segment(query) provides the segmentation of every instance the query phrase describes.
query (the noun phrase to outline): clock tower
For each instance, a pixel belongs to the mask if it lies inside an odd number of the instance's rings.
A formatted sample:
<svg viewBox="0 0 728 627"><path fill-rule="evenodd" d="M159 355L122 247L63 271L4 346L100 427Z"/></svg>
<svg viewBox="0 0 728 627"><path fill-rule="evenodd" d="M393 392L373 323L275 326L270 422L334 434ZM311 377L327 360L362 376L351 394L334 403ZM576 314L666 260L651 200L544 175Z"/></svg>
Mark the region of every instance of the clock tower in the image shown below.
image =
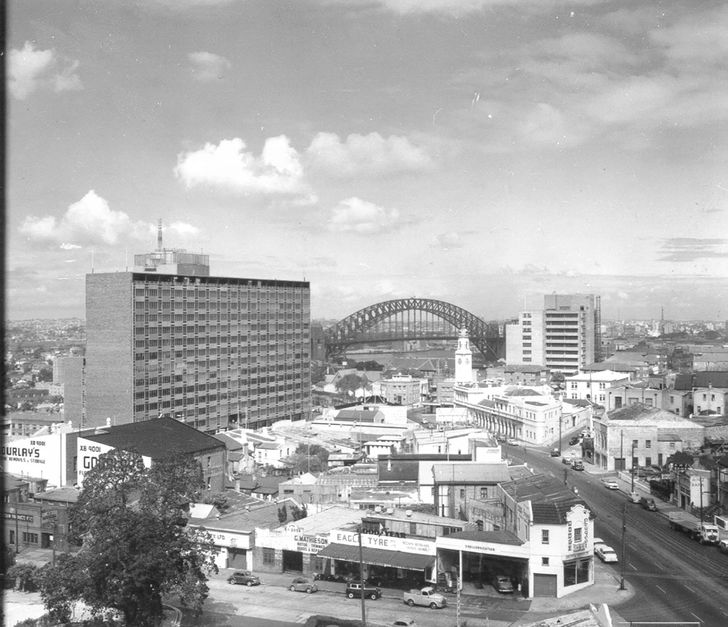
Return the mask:
<svg viewBox="0 0 728 627"><path fill-rule="evenodd" d="M455 355L455 384L471 383L475 380L473 375L472 364L472 352L470 348L467 328L461 328L459 333L457 349Z"/></svg>

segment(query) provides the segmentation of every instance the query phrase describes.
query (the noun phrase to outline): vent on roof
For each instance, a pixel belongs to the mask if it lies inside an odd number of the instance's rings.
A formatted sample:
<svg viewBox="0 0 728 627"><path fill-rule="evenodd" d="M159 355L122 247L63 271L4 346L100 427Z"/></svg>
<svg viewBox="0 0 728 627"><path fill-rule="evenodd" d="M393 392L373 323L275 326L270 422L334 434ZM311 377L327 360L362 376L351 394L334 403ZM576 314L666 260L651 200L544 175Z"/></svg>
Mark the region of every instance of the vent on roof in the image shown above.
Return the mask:
<svg viewBox="0 0 728 627"><path fill-rule="evenodd" d="M390 507L386 511L386 513L390 515L394 513L394 509Z"/></svg>
<svg viewBox="0 0 728 627"><path fill-rule="evenodd" d="M376 505L374 509L374 510L376 513L380 513L382 511L382 507L380 505Z"/></svg>
<svg viewBox="0 0 728 627"><path fill-rule="evenodd" d="M405 512L405 513L407 517L411 517L413 512L412 511L411 509L407 509Z"/></svg>

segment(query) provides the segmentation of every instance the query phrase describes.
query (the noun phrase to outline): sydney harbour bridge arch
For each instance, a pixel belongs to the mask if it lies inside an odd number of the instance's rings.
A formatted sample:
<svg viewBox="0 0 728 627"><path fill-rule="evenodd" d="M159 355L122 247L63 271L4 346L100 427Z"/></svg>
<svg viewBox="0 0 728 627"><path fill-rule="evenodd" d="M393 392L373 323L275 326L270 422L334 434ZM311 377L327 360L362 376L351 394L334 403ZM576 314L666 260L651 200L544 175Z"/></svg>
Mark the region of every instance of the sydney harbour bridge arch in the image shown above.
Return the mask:
<svg viewBox="0 0 728 627"><path fill-rule="evenodd" d="M504 341L497 324L487 322L462 308L447 302L431 299L410 298L385 301L368 306L346 317L325 332L326 351L329 356L340 354L352 345L422 339L440 340L457 338L459 329L467 328L471 345L480 352L486 361L494 361L504 356Z"/></svg>

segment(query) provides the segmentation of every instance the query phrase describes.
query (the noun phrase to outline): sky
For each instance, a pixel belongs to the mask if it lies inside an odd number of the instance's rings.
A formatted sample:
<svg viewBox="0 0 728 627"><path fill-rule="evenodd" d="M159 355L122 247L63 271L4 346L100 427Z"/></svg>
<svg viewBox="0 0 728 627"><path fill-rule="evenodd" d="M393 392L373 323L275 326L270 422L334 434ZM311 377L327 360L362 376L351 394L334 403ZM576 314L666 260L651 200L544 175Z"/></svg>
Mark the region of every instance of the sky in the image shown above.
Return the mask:
<svg viewBox="0 0 728 627"><path fill-rule="evenodd" d="M157 222L163 220L164 246L209 254L212 275L311 281L311 317L339 319L378 301L415 296L448 301L489 320L515 317L532 294L585 292L601 295L603 318L659 318L728 320L728 16L723 0L180 0L12 0L7 15L6 319L85 317L85 274L132 269L134 254L155 250Z"/></svg>

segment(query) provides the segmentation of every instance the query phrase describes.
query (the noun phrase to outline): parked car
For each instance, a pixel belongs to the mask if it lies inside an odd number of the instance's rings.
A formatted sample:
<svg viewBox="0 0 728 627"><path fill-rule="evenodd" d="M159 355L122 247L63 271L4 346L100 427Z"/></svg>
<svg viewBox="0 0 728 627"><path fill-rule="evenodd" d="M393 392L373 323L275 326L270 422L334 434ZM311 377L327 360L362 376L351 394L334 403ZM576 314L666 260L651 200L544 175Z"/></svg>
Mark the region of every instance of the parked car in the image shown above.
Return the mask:
<svg viewBox="0 0 728 627"><path fill-rule="evenodd" d="M551 450L550 455L552 457L560 457L561 455L561 451L559 448L555 448Z"/></svg>
<svg viewBox="0 0 728 627"><path fill-rule="evenodd" d="M652 511L657 511L656 503L653 498L649 497L642 497L640 500L640 505L645 509Z"/></svg>
<svg viewBox="0 0 728 627"><path fill-rule="evenodd" d="M612 490L618 490L619 488L618 482L614 479L603 479L602 481L605 487Z"/></svg>
<svg viewBox="0 0 728 627"><path fill-rule="evenodd" d="M381 591L380 588L369 584L365 582L363 589L360 582L349 582L346 587L346 595L349 599L356 598L361 598L362 592L363 591L364 596L373 600L379 599L381 595Z"/></svg>
<svg viewBox="0 0 728 627"><path fill-rule="evenodd" d="M237 571L232 573L227 579L228 583L233 584L239 584L249 586L260 585L260 579L249 571L245 570L246 571Z"/></svg>
<svg viewBox="0 0 728 627"><path fill-rule="evenodd" d="M415 627L416 625L415 620L411 617L407 616L403 616L395 619L393 623L392 622L393 627Z"/></svg>
<svg viewBox="0 0 728 627"><path fill-rule="evenodd" d="M569 445L573 445L571 446L578 444L580 441L580 437L578 436L573 436L569 441Z"/></svg>
<svg viewBox="0 0 728 627"><path fill-rule="evenodd" d="M600 545L606 545L606 543L602 538L598 537L594 537L593 540L593 544L595 552L596 552L596 548Z"/></svg>
<svg viewBox="0 0 728 627"><path fill-rule="evenodd" d="M513 593L515 589L514 588L511 578L507 576L503 575L495 575L492 580L492 584L496 591L500 593Z"/></svg>
<svg viewBox="0 0 728 627"><path fill-rule="evenodd" d="M519 444L518 440L517 440L513 438L508 438L505 442L509 445L517 445Z"/></svg>
<svg viewBox="0 0 728 627"><path fill-rule="evenodd" d="M618 558L616 553L613 548L605 544L601 544L594 548L594 552L604 563L614 563L618 562Z"/></svg>
<svg viewBox="0 0 728 627"><path fill-rule="evenodd" d="M572 468L577 471L584 471L584 466L582 461L580 460L575 460L572 464Z"/></svg>
<svg viewBox="0 0 728 627"><path fill-rule="evenodd" d="M571 466L573 462L573 460L572 458L564 457L562 459L562 464L568 465Z"/></svg>
<svg viewBox="0 0 728 627"><path fill-rule="evenodd" d="M316 584L311 580L307 578L303 577L295 577L292 581L289 587L290 591L294 591L310 593L317 592L318 588Z"/></svg>
<svg viewBox="0 0 728 627"><path fill-rule="evenodd" d="M718 546L719 550L723 553L728 553L728 539L724 539L719 542Z"/></svg>

